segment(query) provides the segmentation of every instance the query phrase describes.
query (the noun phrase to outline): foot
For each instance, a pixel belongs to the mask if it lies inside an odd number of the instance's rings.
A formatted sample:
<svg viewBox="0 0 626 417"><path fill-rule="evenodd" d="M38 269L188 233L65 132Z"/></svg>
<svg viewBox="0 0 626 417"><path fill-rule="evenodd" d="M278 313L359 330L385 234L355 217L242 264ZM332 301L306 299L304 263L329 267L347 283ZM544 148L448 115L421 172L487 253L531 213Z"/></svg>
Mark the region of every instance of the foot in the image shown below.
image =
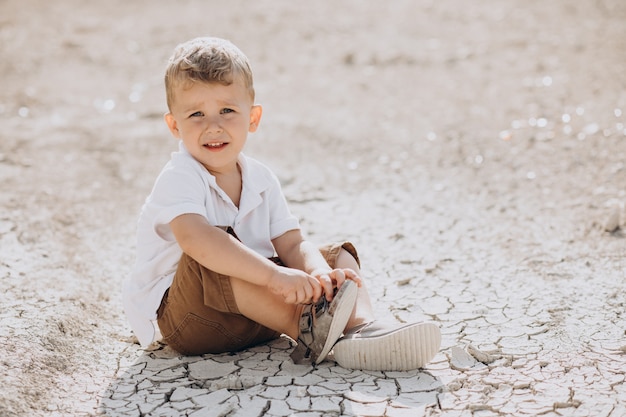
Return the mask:
<svg viewBox="0 0 626 417"><path fill-rule="evenodd" d="M334 346L334 359L340 366L351 369L379 371L405 371L421 368L429 362L438 353L441 343L441 334L438 326L429 322L387 325L375 321L352 328Z"/></svg>
<svg viewBox="0 0 626 417"><path fill-rule="evenodd" d="M297 364L309 363L318 364L324 360L337 340L341 336L352 313L357 297L358 285L352 281L345 281L341 287L334 296L333 300L329 303L324 296L314 305L306 305L302 312L300 320L300 332L297 340L298 344L291 355L292 360Z"/></svg>

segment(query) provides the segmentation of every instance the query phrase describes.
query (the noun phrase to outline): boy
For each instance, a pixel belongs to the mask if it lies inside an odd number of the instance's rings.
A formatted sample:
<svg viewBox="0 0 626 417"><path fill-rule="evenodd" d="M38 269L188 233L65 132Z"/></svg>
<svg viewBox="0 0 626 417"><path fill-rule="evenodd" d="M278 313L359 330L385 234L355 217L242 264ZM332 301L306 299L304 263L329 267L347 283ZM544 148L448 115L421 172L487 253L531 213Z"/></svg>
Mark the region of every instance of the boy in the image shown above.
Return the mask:
<svg viewBox="0 0 626 417"><path fill-rule="evenodd" d="M268 341L285 334L298 342L291 356L294 362L318 364L334 349L335 359L342 366L360 369L401 370L421 367L437 353L440 343L439 328L431 323L416 323L400 327L381 326L374 318L369 297L360 277L358 255L350 243L330 245L319 249L303 238L298 221L290 212L277 179L263 164L242 154L248 133L258 129L263 109L255 103L252 72L244 54L228 41L215 38L198 38L177 46L167 66L165 80L168 109L164 119L173 136L179 140L179 149L163 169L143 207L138 224L137 261L133 272L124 285L124 307L132 328L144 347L157 339L155 320L165 342L182 354L193 355L234 351Z"/></svg>

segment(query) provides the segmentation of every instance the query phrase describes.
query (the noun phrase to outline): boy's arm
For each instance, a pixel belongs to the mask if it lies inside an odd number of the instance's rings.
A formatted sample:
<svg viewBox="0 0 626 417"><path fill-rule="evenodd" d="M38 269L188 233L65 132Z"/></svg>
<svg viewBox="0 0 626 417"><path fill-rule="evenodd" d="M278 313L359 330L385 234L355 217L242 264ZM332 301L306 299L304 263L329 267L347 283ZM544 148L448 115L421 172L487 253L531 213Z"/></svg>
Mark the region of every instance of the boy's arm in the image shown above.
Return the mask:
<svg viewBox="0 0 626 417"><path fill-rule="evenodd" d="M299 229L291 230L276 238L272 242L277 253L282 262L289 267L302 270L311 275L315 276L320 282L329 301L332 297L335 286L340 287L347 278L353 280L360 286L361 280L357 273L350 269L332 269L328 264L316 246L311 242L304 239Z"/></svg>
<svg viewBox="0 0 626 417"><path fill-rule="evenodd" d="M217 227L211 226L203 216L196 214L184 214L173 219L169 224L179 245L183 251L206 268L221 274L242 279L251 283L269 288L273 293L282 295L286 303L303 303L318 299L321 295L322 290L317 280L302 271L281 267L260 255Z"/></svg>
<svg viewBox="0 0 626 417"><path fill-rule="evenodd" d="M304 239L299 229L295 229L289 231L274 239L272 242L277 253L282 262L289 267L299 269L309 273L317 272L322 273L330 273L332 270L315 245Z"/></svg>

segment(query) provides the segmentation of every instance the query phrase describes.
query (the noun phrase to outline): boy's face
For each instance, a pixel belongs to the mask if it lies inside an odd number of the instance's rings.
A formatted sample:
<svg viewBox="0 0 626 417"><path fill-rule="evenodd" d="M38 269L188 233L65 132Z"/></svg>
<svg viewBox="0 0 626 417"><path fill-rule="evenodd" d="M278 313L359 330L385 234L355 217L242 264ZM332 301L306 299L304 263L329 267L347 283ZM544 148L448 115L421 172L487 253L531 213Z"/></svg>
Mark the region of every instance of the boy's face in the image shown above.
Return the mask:
<svg viewBox="0 0 626 417"><path fill-rule="evenodd" d="M237 172L237 159L245 144L248 132L256 132L262 113L261 107L253 104L249 92L240 79L227 86L217 83L207 83L195 82L191 84L180 84L175 87L171 112L165 115L165 120L172 134L183 141L184 145L193 157L201 163L214 175L231 174Z"/></svg>

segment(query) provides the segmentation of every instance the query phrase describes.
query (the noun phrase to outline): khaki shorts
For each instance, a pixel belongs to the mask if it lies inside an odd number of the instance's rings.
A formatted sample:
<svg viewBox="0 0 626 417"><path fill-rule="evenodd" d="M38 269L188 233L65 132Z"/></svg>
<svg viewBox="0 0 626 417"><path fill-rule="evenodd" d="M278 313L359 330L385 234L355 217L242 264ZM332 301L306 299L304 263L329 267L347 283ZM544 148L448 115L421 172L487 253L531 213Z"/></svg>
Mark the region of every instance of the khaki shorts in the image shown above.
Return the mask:
<svg viewBox="0 0 626 417"><path fill-rule="evenodd" d="M157 313L158 324L164 341L179 353L186 355L198 355L208 353L220 353L238 351L280 337L279 333L247 318L241 314L236 304L229 277L219 274L204 267L184 253L181 258L171 286L165 294ZM330 266L334 268L341 248L345 249L359 262L358 254L350 242L331 244L319 249Z"/></svg>

